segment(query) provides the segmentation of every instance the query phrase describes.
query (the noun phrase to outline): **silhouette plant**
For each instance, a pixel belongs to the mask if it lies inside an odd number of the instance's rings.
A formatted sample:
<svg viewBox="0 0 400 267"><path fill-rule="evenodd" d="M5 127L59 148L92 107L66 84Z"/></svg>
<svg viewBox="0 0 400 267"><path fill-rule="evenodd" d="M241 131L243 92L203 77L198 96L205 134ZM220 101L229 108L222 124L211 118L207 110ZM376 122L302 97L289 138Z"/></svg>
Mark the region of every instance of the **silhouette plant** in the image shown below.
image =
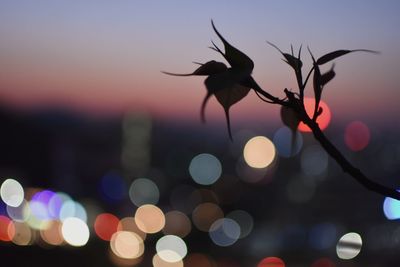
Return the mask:
<svg viewBox="0 0 400 267"><path fill-rule="evenodd" d="M281 106L281 118L283 123L291 129L293 134L292 141L292 146L297 128L301 121L310 128L315 138L330 156L340 165L342 169L367 189L388 197L400 200L400 192L371 180L362 172L351 164L335 146L330 141L325 135L318 124L317 119L323 112L320 102L325 85L335 77L334 64L326 73L321 73L320 66L328 63L340 57L353 52L361 52L378 53L375 51L365 49L347 50L337 50L326 54L316 59L308 47L308 50L313 63L304 80L302 75L301 46L296 56L291 47L291 53L285 53L272 43L268 43L280 52L284 59L283 59L294 71L296 78L298 88L298 92L293 92L285 88L284 90L285 98L281 99L272 95L260 87L251 75L254 65L253 61L245 54L230 44L225 39L218 31L212 20L211 22L213 29L224 45L224 52L213 42L210 48L221 54L231 66L229 67L223 63L212 60L205 63L195 63L201 65L194 72L187 74L179 74L167 72L162 73L177 76L190 76L194 75L207 76L205 83L207 93L201 105L201 119L205 123L205 107L210 97L214 95L225 111L229 136L232 140L229 111L230 107L241 100L246 97L250 90L254 90L258 97L265 102ZM304 102L304 90L312 74L312 79L315 101L314 110L311 117L307 114Z"/></svg>

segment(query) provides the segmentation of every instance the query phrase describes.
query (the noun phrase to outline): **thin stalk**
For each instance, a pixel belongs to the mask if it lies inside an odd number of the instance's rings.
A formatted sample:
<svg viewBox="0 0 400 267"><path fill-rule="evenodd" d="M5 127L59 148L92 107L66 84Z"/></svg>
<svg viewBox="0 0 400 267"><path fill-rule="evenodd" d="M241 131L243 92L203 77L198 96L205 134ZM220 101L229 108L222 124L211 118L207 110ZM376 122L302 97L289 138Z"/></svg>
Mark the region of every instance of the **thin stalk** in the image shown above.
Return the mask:
<svg viewBox="0 0 400 267"><path fill-rule="evenodd" d="M250 76L242 85L252 88L258 93L271 101L270 103L275 104L279 104L283 106L288 106L288 102L285 101L274 96L270 94L266 91L261 88L254 79Z"/></svg>
<svg viewBox="0 0 400 267"><path fill-rule="evenodd" d="M314 121L305 114L302 114L302 119L305 124L311 129L313 134L315 138L321 145L328 154L340 165L344 172L345 172L352 176L358 182L366 188L381 195L393 198L394 199L400 200L400 192L371 180L363 173L357 168L352 165L343 155L330 141L324 134L315 121Z"/></svg>

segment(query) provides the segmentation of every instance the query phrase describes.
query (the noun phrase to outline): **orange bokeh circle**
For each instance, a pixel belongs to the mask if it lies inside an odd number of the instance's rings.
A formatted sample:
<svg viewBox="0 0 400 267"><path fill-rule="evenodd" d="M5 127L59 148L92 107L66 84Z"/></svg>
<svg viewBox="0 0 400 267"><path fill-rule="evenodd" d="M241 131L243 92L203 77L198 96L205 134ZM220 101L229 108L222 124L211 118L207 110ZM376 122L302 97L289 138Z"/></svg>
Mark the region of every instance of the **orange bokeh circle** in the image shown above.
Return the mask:
<svg viewBox="0 0 400 267"><path fill-rule="evenodd" d="M321 99L320 103L320 107L321 107L323 111L321 115L317 118L317 122L321 130L323 130L327 128L331 120L331 113L330 109L327 104L323 101ZM306 110L307 114L311 117L313 116L314 111L315 99L313 98L304 98L304 103ZM298 127L298 130L302 132L311 132L311 129L306 125L302 122L301 121Z"/></svg>

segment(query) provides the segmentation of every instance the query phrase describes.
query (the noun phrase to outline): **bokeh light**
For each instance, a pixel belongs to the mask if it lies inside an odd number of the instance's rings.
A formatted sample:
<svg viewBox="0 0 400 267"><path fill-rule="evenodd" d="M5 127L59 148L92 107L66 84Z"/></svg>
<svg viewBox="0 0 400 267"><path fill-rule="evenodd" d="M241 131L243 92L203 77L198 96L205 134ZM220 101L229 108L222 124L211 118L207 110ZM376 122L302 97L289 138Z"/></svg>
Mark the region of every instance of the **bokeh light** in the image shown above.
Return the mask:
<svg viewBox="0 0 400 267"><path fill-rule="evenodd" d="M197 229L202 230L200 231L208 232L211 226L216 220L220 219L225 215L219 206L213 203L202 203L195 208L192 214L192 220Z"/></svg>
<svg viewBox="0 0 400 267"><path fill-rule="evenodd" d="M248 165L245 160L244 157L241 157L237 160L236 165L236 172L238 176L239 179L247 183L261 183L266 184L272 181L275 176L276 167L278 166L278 158L276 157L272 163L268 166L264 168L255 168ZM234 189L237 190L239 189Z"/></svg>
<svg viewBox="0 0 400 267"><path fill-rule="evenodd" d="M30 201L29 204L30 211L32 215L33 216L40 220L47 220L51 219L49 217L47 206L43 203L37 200L34 199Z"/></svg>
<svg viewBox="0 0 400 267"><path fill-rule="evenodd" d="M146 233L155 233L161 231L165 224L165 218L164 214L161 209L156 206L150 204L146 204L146 205L141 206L136 210L135 217L135 221L137 225L140 230Z"/></svg>
<svg viewBox="0 0 400 267"><path fill-rule="evenodd" d="M161 238L157 241L156 246L157 253L161 259L162 259L167 262L178 262L183 260L187 253L187 247L185 243L180 237L173 235L166 235Z"/></svg>
<svg viewBox="0 0 400 267"><path fill-rule="evenodd" d="M235 210L227 214L226 218L228 218L234 220L240 227L240 234L239 238L243 238L249 235L251 232L253 228L254 222L253 217L247 212L243 210Z"/></svg>
<svg viewBox="0 0 400 267"><path fill-rule="evenodd" d="M81 203L75 201L74 203L75 205L75 210L74 217L76 217L80 219L85 222L87 222L87 214L86 210Z"/></svg>
<svg viewBox="0 0 400 267"><path fill-rule="evenodd" d="M360 235L357 233L351 232L342 236L339 240L337 244L336 249L337 254L340 259L351 259L355 257L360 253L362 245L362 239Z"/></svg>
<svg viewBox="0 0 400 267"><path fill-rule="evenodd" d="M40 230L45 229L50 225L51 220L45 219L40 218L31 212L31 204L29 201L29 204L24 206L23 209L23 215L26 219L27 217L26 223L32 228L36 230ZM40 209L38 209L38 210L46 214L46 210L44 206L39 202L33 202L37 204Z"/></svg>
<svg viewBox="0 0 400 267"><path fill-rule="evenodd" d="M5 216L1 215L0 216L0 241L7 241L7 242L12 240L14 236L15 232L15 228L12 220Z"/></svg>
<svg viewBox="0 0 400 267"><path fill-rule="evenodd" d="M210 237L215 244L219 246L226 247L232 245L239 239L240 235L240 228L239 224L235 221L231 219L227 218L221 218L223 219L219 219L212 224L210 228L209 233Z"/></svg>
<svg viewBox="0 0 400 267"><path fill-rule="evenodd" d="M183 267L184 265L183 261L171 262L166 261L161 258L158 254L155 254L152 260L153 267Z"/></svg>
<svg viewBox="0 0 400 267"><path fill-rule="evenodd" d="M77 247L86 245L89 239L90 233L89 234L89 229L86 223L80 219L78 218L70 217L65 220L62 224L62 229L61 229L63 237L66 242L72 246L76 246Z"/></svg>
<svg viewBox="0 0 400 267"><path fill-rule="evenodd" d="M15 244L21 246L26 246L32 244L33 240L33 234L31 229L26 223L20 222L14 222L15 232L15 233L11 241Z"/></svg>
<svg viewBox="0 0 400 267"><path fill-rule="evenodd" d="M59 214L59 218L62 222L63 221L68 218L72 217L76 217L86 222L87 222L87 214L85 208L79 203L75 201L71 200L66 200L62 205Z"/></svg>
<svg viewBox="0 0 400 267"><path fill-rule="evenodd" d="M13 179L6 179L2 184L0 188L0 194L1 198L8 206L17 207L23 202L24 198L24 192L23 188L19 182Z"/></svg>
<svg viewBox="0 0 400 267"><path fill-rule="evenodd" d="M59 219L60 217L60 213L62 206L63 202L64 202L71 199L69 196L64 193L58 192L57 192L49 199L48 204L48 211L51 218L55 219Z"/></svg>
<svg viewBox="0 0 400 267"><path fill-rule="evenodd" d="M279 155L279 156L287 158L292 157L298 154L300 151L303 145L303 138L300 132L296 131L295 133L289 128L285 126L283 127L282 127L276 131L273 138L273 142ZM294 133L295 137L293 135Z"/></svg>
<svg viewBox="0 0 400 267"><path fill-rule="evenodd" d="M145 240L147 235L146 233L139 229L135 221L134 217L125 217L120 220L117 227L118 231L126 231L133 232L138 235L143 240Z"/></svg>
<svg viewBox="0 0 400 267"><path fill-rule="evenodd" d="M383 204L383 212L387 219L391 220L395 220L400 219L400 201L389 197L385 197Z"/></svg>
<svg viewBox="0 0 400 267"><path fill-rule="evenodd" d="M59 217L52 216L52 214L57 212L56 202L54 201L57 194L49 190L43 190L35 193L32 197L30 201L31 210L32 214L36 216L38 218L44 220L45 220L55 219ZM51 200L53 205L51 207L56 210L54 210L50 211L49 205Z"/></svg>
<svg viewBox="0 0 400 267"><path fill-rule="evenodd" d="M203 185L209 185L214 183L220 178L222 171L222 167L220 161L214 156L210 154L204 153L196 156L191 160L189 167L189 172L193 180L197 183Z"/></svg>
<svg viewBox="0 0 400 267"><path fill-rule="evenodd" d="M284 262L281 258L275 257L267 257L263 259L258 263L257 267L285 267L285 263Z"/></svg>
<svg viewBox="0 0 400 267"><path fill-rule="evenodd" d="M275 157L276 153L275 147L273 143L266 137L262 136L257 136L250 139L246 144L244 148L243 155L245 160L248 165L254 168L265 168L269 166L273 161Z"/></svg>
<svg viewBox="0 0 400 267"><path fill-rule="evenodd" d="M241 128L242 129L238 129L238 131L233 134L233 138L234 142L230 142L229 145L229 150L231 155L236 158L242 155L243 153L243 148L248 140L256 135L252 130Z"/></svg>
<svg viewBox="0 0 400 267"><path fill-rule="evenodd" d="M126 195L127 187L125 180L119 175L115 172L107 172L101 179L100 183L100 187L102 194L106 201L113 203L114 202L118 202L122 200L123 200Z"/></svg>
<svg viewBox="0 0 400 267"><path fill-rule="evenodd" d="M325 130L328 126L330 124L331 118L331 113L330 109L327 104L323 101L321 99L320 104L320 106L323 110L322 114L317 118L317 122L321 130ZM306 110L307 114L311 117L313 116L315 104L315 99L306 97L304 99L304 103ZM306 125L302 122L301 121L298 127L298 130L302 132L311 132L311 129Z"/></svg>
<svg viewBox="0 0 400 267"><path fill-rule="evenodd" d="M100 239L107 241L109 241L114 233L117 232L118 228L119 220L115 215L108 213L102 213L97 216L95 220L94 227L95 232Z"/></svg>
<svg viewBox="0 0 400 267"><path fill-rule="evenodd" d="M301 155L301 167L304 173L311 176L317 176L321 175L326 172L326 171L328 167L328 159L329 161L328 155L320 146L316 145L311 145L313 146L306 147L303 151Z"/></svg>
<svg viewBox="0 0 400 267"><path fill-rule="evenodd" d="M370 141L370 131L367 125L360 121L354 121L350 123L346 126L346 127L344 135L344 139L345 143L350 150L355 151L360 151L366 148L368 145Z"/></svg>
<svg viewBox="0 0 400 267"><path fill-rule="evenodd" d="M0 215L7 215L7 206L1 199L0 197Z"/></svg>
<svg viewBox="0 0 400 267"><path fill-rule="evenodd" d="M62 221L70 217L74 217L75 215L75 202L72 200L66 200L62 205L59 214L59 219Z"/></svg>
<svg viewBox="0 0 400 267"><path fill-rule="evenodd" d="M157 185L152 181L148 179L144 178L139 178L135 180L134 180L131 185L129 191L129 196L134 205L135 205L139 207L146 204L150 204L154 205L158 203L160 194Z"/></svg>
<svg viewBox="0 0 400 267"><path fill-rule="evenodd" d="M121 258L128 259L132 259L139 258L144 252L144 245L143 241L141 237L135 233L127 231L116 231L112 236L110 242L110 247L114 254Z"/></svg>
<svg viewBox="0 0 400 267"><path fill-rule="evenodd" d="M167 235L174 235L178 236L182 238L189 234L191 230L191 223L189 218L183 213L179 211L173 211L167 212L165 215L165 221L166 219L165 225L163 229L163 233Z"/></svg>
<svg viewBox="0 0 400 267"><path fill-rule="evenodd" d="M8 204L6 208L8 216L14 221L21 222L25 222L28 218L30 214L29 212L23 212L27 210L27 205L29 205L29 203L25 200L23 200L23 201L18 207L8 206Z"/></svg>
<svg viewBox="0 0 400 267"><path fill-rule="evenodd" d="M51 213L49 208L49 204L51 199L57 195L53 192L49 190L43 190L35 193L32 197L29 203L30 207L30 210L33 216L34 216L40 220L48 220L56 218L57 217L53 217Z"/></svg>
<svg viewBox="0 0 400 267"><path fill-rule="evenodd" d="M59 221L51 221L49 225L46 229L40 230L40 234L42 238L46 243L51 245L56 246L60 245L64 243L64 240L62 234L62 223Z"/></svg>

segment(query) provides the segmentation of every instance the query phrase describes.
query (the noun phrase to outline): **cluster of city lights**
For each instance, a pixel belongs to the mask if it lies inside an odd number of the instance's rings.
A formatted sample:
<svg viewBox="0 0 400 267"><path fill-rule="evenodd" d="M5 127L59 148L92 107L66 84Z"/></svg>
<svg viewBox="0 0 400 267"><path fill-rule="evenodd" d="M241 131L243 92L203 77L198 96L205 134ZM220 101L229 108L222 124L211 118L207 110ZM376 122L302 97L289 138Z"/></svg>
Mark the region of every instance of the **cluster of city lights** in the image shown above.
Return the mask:
<svg viewBox="0 0 400 267"><path fill-rule="evenodd" d="M67 244L74 246L83 246L89 241L89 228L87 224L87 213L84 207L80 203L75 201L65 193L33 188L24 189L18 181L14 179L5 179L1 185L0 194L2 200L6 205L6 212L8 216L0 215L0 221L2 232L0 239L4 241L12 242L17 245L30 245L36 242L56 246Z"/></svg>
<svg viewBox="0 0 400 267"><path fill-rule="evenodd" d="M31 188L24 189L16 179L6 179L1 185L1 199L6 205L7 215L0 215L0 240L23 246L37 244L56 246L68 245L76 247L85 246L88 242L92 230L99 239L109 242L110 248L110 258L116 265L124 264L135 265L142 261L145 248L145 242L147 235L163 232L163 236L156 242L156 254L153 259L153 266L183 266L183 261L188 252L186 244L183 238L191 232L192 224L200 231L208 232L212 241L219 246L229 246L250 233L253 226L253 220L250 214L241 210L235 210L225 216L221 208L214 202L202 202L207 198L207 191L197 192L200 198L198 203L191 212L191 219L184 212L177 210L171 210L165 213L156 205L159 199L159 190L155 183L148 179L140 178L134 180L129 190L129 196L131 200L137 207L134 216L120 219L112 213L101 213L94 216L93 223L88 223L88 213L84 206L64 193ZM190 261L197 261L195 257L190 255Z"/></svg>
<svg viewBox="0 0 400 267"><path fill-rule="evenodd" d="M213 244L222 247L231 246L252 233L254 226L254 219L247 211L238 209L226 213L222 206L228 202L216 193L224 182L223 165L217 156L207 153L201 153L192 158L187 168L192 180L203 188L182 184L175 186L169 194L169 206L163 210L158 204L163 194L156 181L146 178L137 178L128 186L123 178L115 173L108 173L100 179L100 190L104 199L110 202L117 202L127 198L136 206L130 217L119 218L114 214L94 211L62 192L54 192L47 189L25 188L15 179L6 179L1 183L0 194L6 213L0 213L0 241L22 246L37 244L45 246L67 246L79 247L87 245L92 235L109 244L109 257L114 264L133 266L142 263L146 249L146 240L150 234L157 238L152 262L155 267L171 266L176 267L197 264L204 266L213 266L214 260L208 255L197 253L190 253L184 238L190 234L193 229L206 233ZM320 146L314 145L304 146L302 133L310 130L304 125L300 125L300 131L295 133L286 127L279 128L270 140L267 136L253 136L245 140L237 159L236 172L239 181L247 183L266 183L271 180L279 162L279 158L299 157L301 172L301 177L287 181L286 193L288 200L295 203L303 203L309 201L313 196L317 182L324 178L329 169L329 156ZM341 259L352 259L360 253L362 245L361 235L353 232L347 233L339 238L336 228L328 224L318 226L312 229L310 244L314 249L328 249L336 246L337 256ZM344 142L350 150L356 152L367 148L370 141L370 132L366 124L356 121L348 124L344 134ZM386 198L383 205L384 215L391 220L400 219L400 201ZM259 260L257 267L276 266L286 266L281 258L271 256ZM329 107L322 102L324 108L323 129L328 126L330 119ZM312 266L330 266L331 261L325 257L314 262ZM237 193L241 188L236 188L223 196ZM152 237L148 243L154 243ZM322 232L325 239L320 239Z"/></svg>

